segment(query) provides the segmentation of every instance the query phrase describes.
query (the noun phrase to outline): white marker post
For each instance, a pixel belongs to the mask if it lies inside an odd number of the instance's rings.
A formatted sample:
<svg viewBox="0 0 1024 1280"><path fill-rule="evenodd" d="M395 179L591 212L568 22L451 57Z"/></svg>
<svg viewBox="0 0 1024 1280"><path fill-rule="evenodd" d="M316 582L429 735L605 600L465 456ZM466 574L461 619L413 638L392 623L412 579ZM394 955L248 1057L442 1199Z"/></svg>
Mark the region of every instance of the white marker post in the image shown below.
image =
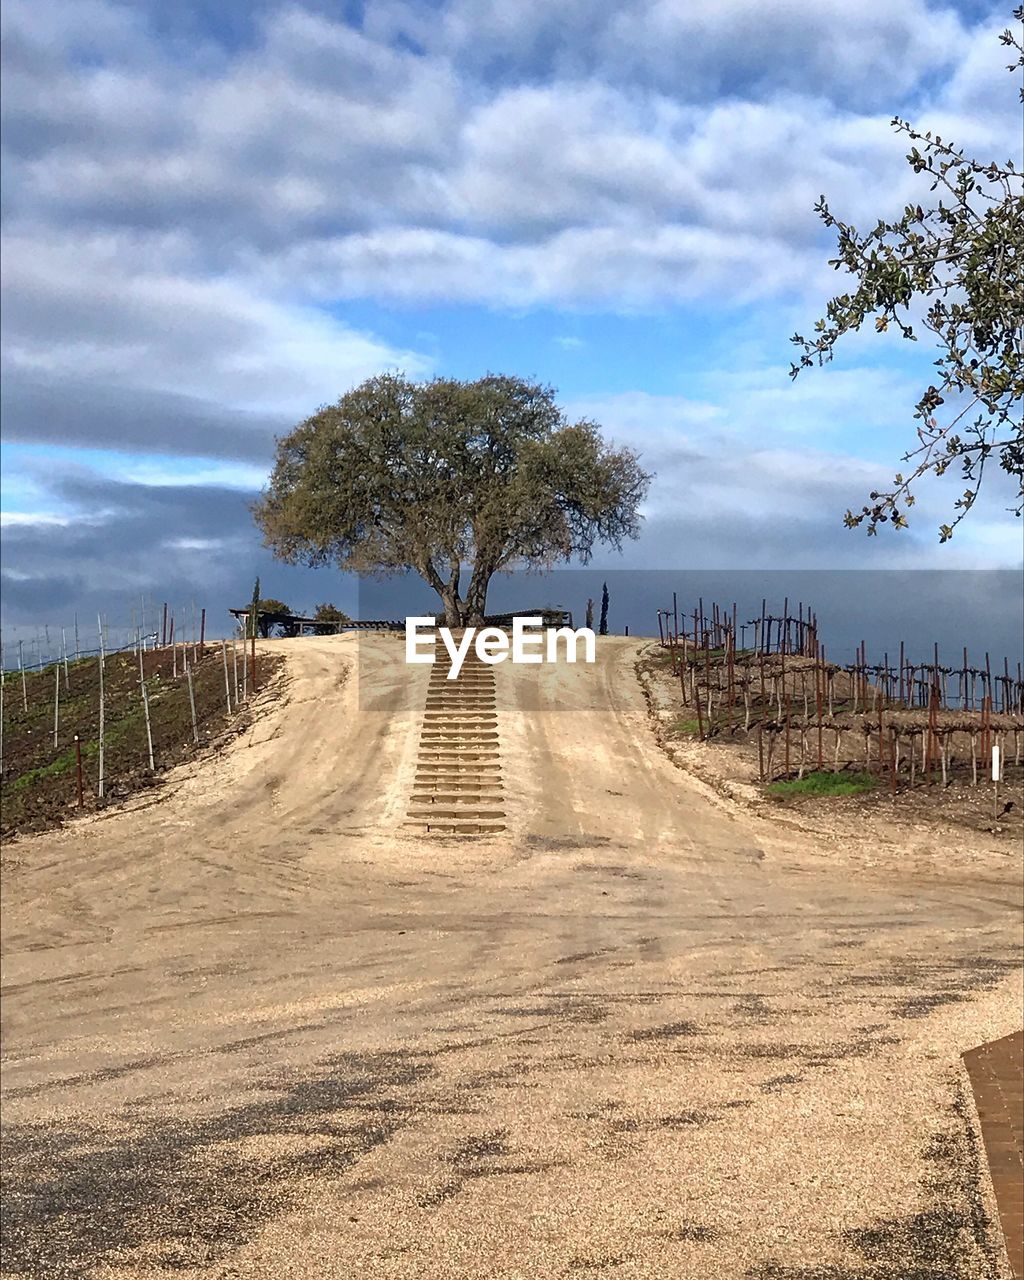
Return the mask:
<svg viewBox="0 0 1024 1280"><path fill-rule="evenodd" d="M999 812L998 813L999 784L1001 780L1001 772L1002 764L1000 743L994 743L992 747L992 766L991 770L994 787L993 796L993 814L994 820L998 820Z"/></svg>
<svg viewBox="0 0 1024 1280"><path fill-rule="evenodd" d="M140 639L138 650L141 689L147 738L149 766L151 772L155 771L155 762L153 745L149 710L148 693L146 683L143 654L144 642Z"/></svg>

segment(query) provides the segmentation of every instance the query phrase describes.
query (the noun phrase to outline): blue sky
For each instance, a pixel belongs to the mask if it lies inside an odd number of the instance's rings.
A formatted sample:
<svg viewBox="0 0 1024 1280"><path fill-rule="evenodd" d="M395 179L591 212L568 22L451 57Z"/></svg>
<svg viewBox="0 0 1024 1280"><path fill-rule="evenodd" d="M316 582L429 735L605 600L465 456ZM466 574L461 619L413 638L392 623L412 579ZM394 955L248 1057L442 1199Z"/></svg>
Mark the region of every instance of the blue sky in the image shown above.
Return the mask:
<svg viewBox="0 0 1024 1280"><path fill-rule="evenodd" d="M511 372L552 382L569 414L597 419L614 439L638 448L655 474L642 538L607 566L676 568L991 567L1018 564L1021 542L999 481L950 547L938 547L934 529L958 490L955 478L922 487L912 531L871 540L842 528L842 513L889 479L912 435L912 409L934 353L874 333L857 336L831 367L789 381L790 334L808 330L840 280L826 265L833 244L812 211L822 191L840 215L862 225L924 197L888 121L900 113L983 156L1020 159L1021 110L997 35L1011 20L1008 5L826 0L586 3L582 0L448 0L444 2L115 4L109 0L11 0L5 5L3 623L9 629L101 610L126 618L134 599L201 599L213 610L246 597L253 577L298 608L350 594L334 574L277 567L260 547L246 508L272 462L273 437L365 377L390 367L418 376Z"/></svg>

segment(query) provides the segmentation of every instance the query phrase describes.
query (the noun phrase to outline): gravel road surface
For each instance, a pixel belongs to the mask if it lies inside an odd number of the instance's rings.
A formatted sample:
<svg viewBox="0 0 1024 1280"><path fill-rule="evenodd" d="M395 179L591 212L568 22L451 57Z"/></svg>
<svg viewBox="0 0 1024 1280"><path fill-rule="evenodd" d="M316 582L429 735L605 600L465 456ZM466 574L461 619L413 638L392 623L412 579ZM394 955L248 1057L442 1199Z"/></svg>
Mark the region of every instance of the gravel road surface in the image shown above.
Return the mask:
<svg viewBox="0 0 1024 1280"><path fill-rule="evenodd" d="M177 772L159 796L6 848L3 950L4 1273L12 1277L401 1278L867 1280L953 1280L1004 1275L960 1052L1020 1027L1021 872L1019 858L971 836L915 831L876 848L872 834L838 841L729 802L667 759L652 734L634 667L642 641L608 639L595 666L495 668L506 831L477 841L429 836L405 828L429 669L405 667L400 639L344 636L268 643L287 658L283 687L252 729L218 757Z"/></svg>

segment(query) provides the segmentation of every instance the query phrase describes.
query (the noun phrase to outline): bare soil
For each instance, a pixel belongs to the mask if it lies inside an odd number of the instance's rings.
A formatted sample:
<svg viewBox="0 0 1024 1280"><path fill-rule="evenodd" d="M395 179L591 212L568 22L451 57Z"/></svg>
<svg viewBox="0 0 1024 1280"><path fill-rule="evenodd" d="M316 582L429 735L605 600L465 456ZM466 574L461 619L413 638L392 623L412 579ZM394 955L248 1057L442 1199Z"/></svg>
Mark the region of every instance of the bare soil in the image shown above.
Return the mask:
<svg viewBox="0 0 1024 1280"><path fill-rule="evenodd" d="M672 760L654 731L636 668L643 642L602 638L596 666L495 668L505 831L482 840L426 836L405 826L419 748L429 668L407 668L395 639L365 635L265 642L260 652L285 656L286 692L217 756L173 769L157 804L135 802L17 842L4 887L3 977L4 1275L22 1278L388 1278L864 1280L989 1280L1006 1274L960 1052L1020 1027L1022 889L1018 854L989 831L802 821L714 780L712 766Z"/></svg>

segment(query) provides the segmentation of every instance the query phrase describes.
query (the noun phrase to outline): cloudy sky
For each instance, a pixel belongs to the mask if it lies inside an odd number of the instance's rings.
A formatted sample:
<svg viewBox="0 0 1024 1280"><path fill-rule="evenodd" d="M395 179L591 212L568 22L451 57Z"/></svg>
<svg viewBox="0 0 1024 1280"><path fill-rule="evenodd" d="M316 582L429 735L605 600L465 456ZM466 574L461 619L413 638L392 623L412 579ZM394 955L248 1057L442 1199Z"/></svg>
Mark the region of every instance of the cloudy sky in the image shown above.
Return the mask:
<svg viewBox="0 0 1024 1280"><path fill-rule="evenodd" d="M380 369L471 377L492 369L551 381L569 412L597 418L615 440L638 447L655 473L643 539L607 565L657 567L1007 566L1020 561L1019 534L998 485L949 547L938 547L934 528L958 490L956 477L924 488L912 531L871 540L842 528L842 512L889 479L912 432L911 411L935 353L871 333L853 340L832 366L789 382L790 334L809 330L838 281L826 262L833 245L812 210L823 191L841 216L863 226L925 196L888 121L899 113L984 157L1020 159L1020 108L997 34L1010 22L1009 5L893 0L619 0L350 0L334 3L5 0L3 574L5 627L60 621L100 608L125 622L139 599L204 602L214 614L247 598L254 574L295 608L354 597L335 574L277 567L260 547L246 506L267 475L275 435Z"/></svg>

